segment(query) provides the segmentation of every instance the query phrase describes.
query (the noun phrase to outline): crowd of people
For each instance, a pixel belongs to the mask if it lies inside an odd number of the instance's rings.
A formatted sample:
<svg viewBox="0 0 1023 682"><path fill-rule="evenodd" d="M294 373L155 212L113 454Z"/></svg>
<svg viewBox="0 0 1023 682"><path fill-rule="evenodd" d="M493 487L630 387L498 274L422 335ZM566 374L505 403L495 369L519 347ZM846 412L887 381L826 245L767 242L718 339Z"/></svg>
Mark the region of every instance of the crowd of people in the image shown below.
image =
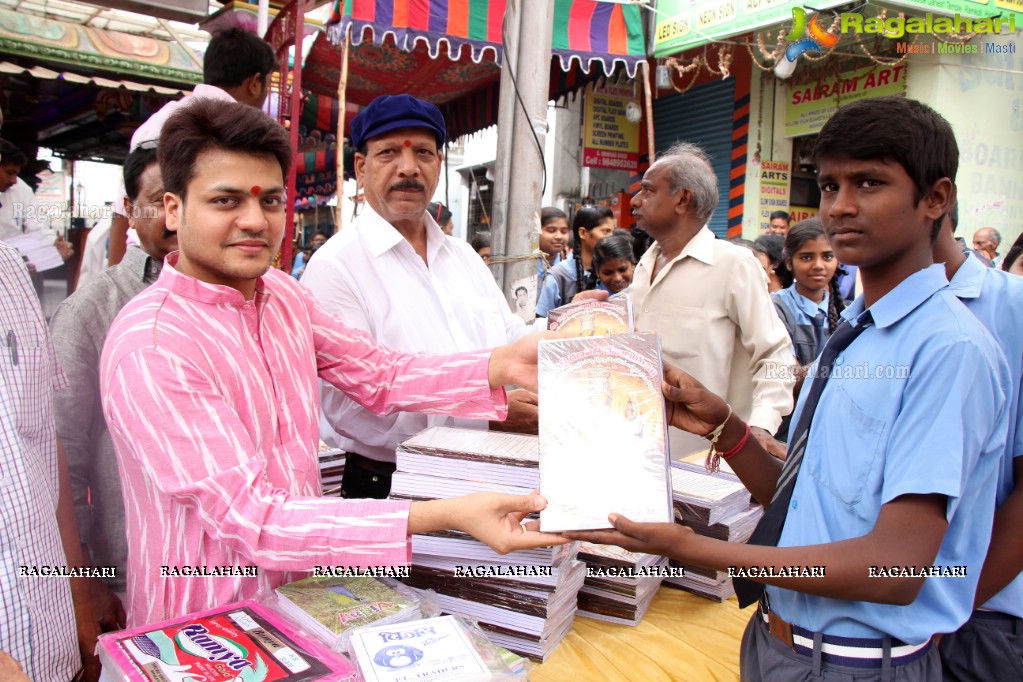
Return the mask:
<svg viewBox="0 0 1023 682"><path fill-rule="evenodd" d="M868 99L841 107L824 126L815 149L822 198L820 217L789 225L788 215L771 215L771 236L739 244L716 238L707 225L718 206L717 180L707 154L696 144L677 142L646 169L631 212L651 245L642 249L603 206L541 210L535 319L517 316L487 267L486 245L450 237L451 213L432 201L440 177L447 126L437 107L408 95L378 97L352 121L350 135L366 206L353 224L334 235L318 234L290 275L271 267L285 233L285 179L294 159L285 129L260 111L272 65L263 49L247 43L233 73L211 68L207 86L137 132L123 170L126 227L135 236L120 261L66 299L47 325L19 253L0 242L0 319L6 332L0 405L4 571L1 578L0 674L20 667L32 680L98 679L94 647L99 632L155 622L243 599L302 576L314 565L399 566L409 563L411 534L446 529L469 533L501 553L587 538L708 568L763 567L753 580L735 580L741 605L758 603L739 650L742 679L1012 679L1023 654L1023 544L1014 528L1020 512L1023 318L1007 313L1023 303L1019 242L1000 258L998 233L976 233L972 252L956 242L958 147L950 126L936 111L903 96ZM526 518L546 505L541 495L479 494L427 503L388 500L397 444L434 423L536 433L537 348L549 310L578 299L624 293L631 297L636 328L660 333L672 456L708 449L711 461L725 460L767 510L749 545L702 538L680 524L643 524L612 514L610 531L548 535ZM316 456L321 439L348 452L340 497L323 497ZM114 567L110 575L38 579L14 575L17 566ZM259 569L200 580L167 580L161 568L203 565ZM967 567L956 580L928 577L927 569ZM871 579L870 567L914 568L885 579ZM843 270L859 287L854 299L838 279ZM826 567L811 578L792 567Z"/></svg>

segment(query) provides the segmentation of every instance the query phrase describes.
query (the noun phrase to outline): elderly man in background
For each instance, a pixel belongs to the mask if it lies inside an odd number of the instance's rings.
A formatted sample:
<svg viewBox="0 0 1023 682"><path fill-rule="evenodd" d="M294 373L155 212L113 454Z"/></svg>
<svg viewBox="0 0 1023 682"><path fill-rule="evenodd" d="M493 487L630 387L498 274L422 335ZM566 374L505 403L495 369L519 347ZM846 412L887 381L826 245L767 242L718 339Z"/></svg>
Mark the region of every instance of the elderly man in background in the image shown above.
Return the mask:
<svg viewBox="0 0 1023 682"><path fill-rule="evenodd" d="M994 227L983 227L975 232L973 238L973 248L990 261L992 267L996 268L1000 267L1001 259L998 253L998 249L1001 241L1001 235Z"/></svg>
<svg viewBox="0 0 1023 682"><path fill-rule="evenodd" d="M784 457L786 448L772 437L783 417L792 411L794 376L788 369L793 363L790 338L773 308L767 289L764 271L750 250L717 239L706 225L718 204L717 180L705 152L694 144L678 143L658 158L645 173L640 189L631 202L638 225L656 240L639 262L629 292L633 301L636 329L659 331L665 360L691 374L713 392L725 398L735 413L750 424L753 435L774 455ZM677 459L707 447L707 442L674 428L670 432L672 458Z"/></svg>

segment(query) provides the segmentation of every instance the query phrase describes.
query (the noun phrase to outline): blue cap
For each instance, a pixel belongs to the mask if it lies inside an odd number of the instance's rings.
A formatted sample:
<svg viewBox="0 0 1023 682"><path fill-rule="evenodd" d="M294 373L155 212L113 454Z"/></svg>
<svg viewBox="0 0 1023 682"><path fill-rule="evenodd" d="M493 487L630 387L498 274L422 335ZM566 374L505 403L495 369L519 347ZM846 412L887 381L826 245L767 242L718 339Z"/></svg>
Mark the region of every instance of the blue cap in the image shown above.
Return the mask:
<svg viewBox="0 0 1023 682"><path fill-rule="evenodd" d="M438 148L442 147L446 138L446 124L443 116L437 106L407 94L391 96L381 96L376 98L361 112L353 120L350 129L350 143L357 149L361 148L368 140L388 132L402 128L426 128L434 133Z"/></svg>

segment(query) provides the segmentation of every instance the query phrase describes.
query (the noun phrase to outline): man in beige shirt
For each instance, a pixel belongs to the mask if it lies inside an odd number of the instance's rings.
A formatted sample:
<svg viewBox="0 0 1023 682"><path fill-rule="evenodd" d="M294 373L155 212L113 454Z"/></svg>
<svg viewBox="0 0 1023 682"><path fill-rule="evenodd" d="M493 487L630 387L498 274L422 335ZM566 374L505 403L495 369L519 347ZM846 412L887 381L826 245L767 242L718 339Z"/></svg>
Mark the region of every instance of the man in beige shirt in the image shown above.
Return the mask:
<svg viewBox="0 0 1023 682"><path fill-rule="evenodd" d="M633 300L636 329L659 331L665 360L694 376L712 392L724 397L737 415L750 424L752 433L771 453L784 458L785 446L772 438L783 417L792 411L794 377L790 338L775 311L767 291L764 272L750 250L717 239L706 225L717 206L718 197L716 177L704 151L695 145L679 142L650 166L631 205L639 226L657 241L639 262L629 292ZM707 441L672 427L670 437L672 458L676 460L707 447Z"/></svg>

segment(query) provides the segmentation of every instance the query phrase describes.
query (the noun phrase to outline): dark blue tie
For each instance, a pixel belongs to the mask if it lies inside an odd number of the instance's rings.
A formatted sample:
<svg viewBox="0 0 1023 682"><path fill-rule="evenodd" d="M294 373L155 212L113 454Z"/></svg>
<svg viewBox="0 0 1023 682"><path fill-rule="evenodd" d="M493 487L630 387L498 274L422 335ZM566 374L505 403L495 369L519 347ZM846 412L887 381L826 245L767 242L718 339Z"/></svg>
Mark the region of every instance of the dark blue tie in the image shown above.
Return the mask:
<svg viewBox="0 0 1023 682"><path fill-rule="evenodd" d="M815 353L820 353L824 346L825 340L825 334L824 330L826 322L826 316L825 312L818 310L812 321L815 343Z"/></svg>
<svg viewBox="0 0 1023 682"><path fill-rule="evenodd" d="M797 425L789 439L789 453L781 471L772 500L747 543L764 546L777 546L782 532L806 445L809 430L816 408L838 356L872 321L869 311L861 315L855 327L844 321L829 338L820 356L815 375ZM760 599L764 591L764 584L741 578L733 578L733 583L740 607L744 608Z"/></svg>

